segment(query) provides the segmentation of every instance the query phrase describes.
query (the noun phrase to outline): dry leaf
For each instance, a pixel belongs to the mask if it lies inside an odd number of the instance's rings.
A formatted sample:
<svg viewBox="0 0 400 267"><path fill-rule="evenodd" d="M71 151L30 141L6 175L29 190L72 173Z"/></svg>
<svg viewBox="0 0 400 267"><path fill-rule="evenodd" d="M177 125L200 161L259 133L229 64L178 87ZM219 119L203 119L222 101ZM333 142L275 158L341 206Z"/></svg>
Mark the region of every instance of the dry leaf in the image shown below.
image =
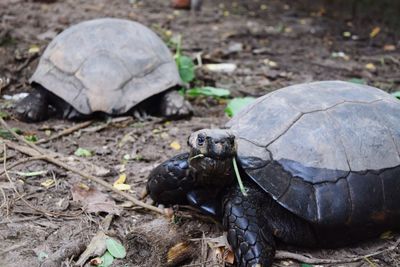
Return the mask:
<svg viewBox="0 0 400 267"><path fill-rule="evenodd" d="M104 212L111 214L121 215L121 208L116 205L114 200L107 194L103 193L95 188L91 188L87 189L86 188L82 188L82 184L78 184L73 186L71 190L73 200L78 202L82 204L87 212L91 213Z"/></svg>
<svg viewBox="0 0 400 267"><path fill-rule="evenodd" d="M396 50L396 46L394 45L384 45L383 50L386 51L390 52L391 51L395 51Z"/></svg>
<svg viewBox="0 0 400 267"><path fill-rule="evenodd" d="M365 65L365 68L371 71L375 71L376 70L376 66L372 63L369 63Z"/></svg>
<svg viewBox="0 0 400 267"><path fill-rule="evenodd" d="M381 29L379 28L381 27L374 27L372 31L370 33L370 38L372 38L376 37L379 33Z"/></svg>
<svg viewBox="0 0 400 267"><path fill-rule="evenodd" d="M30 54L34 54L39 52L40 50L40 49L37 45L33 45L28 49L28 53Z"/></svg>
<svg viewBox="0 0 400 267"><path fill-rule="evenodd" d="M181 149L181 145L176 141L173 141L170 145L170 147L174 149L175 150L180 150Z"/></svg>
<svg viewBox="0 0 400 267"><path fill-rule="evenodd" d="M52 179L47 179L47 180L41 183L41 185L47 189L51 187L55 184L55 181Z"/></svg>
<svg viewBox="0 0 400 267"><path fill-rule="evenodd" d="M126 191L131 189L131 186L128 184L114 184L113 187L121 191Z"/></svg>
<svg viewBox="0 0 400 267"><path fill-rule="evenodd" d="M118 184L124 184L126 180L126 173L122 173L118 176L120 177L114 182L114 186Z"/></svg>

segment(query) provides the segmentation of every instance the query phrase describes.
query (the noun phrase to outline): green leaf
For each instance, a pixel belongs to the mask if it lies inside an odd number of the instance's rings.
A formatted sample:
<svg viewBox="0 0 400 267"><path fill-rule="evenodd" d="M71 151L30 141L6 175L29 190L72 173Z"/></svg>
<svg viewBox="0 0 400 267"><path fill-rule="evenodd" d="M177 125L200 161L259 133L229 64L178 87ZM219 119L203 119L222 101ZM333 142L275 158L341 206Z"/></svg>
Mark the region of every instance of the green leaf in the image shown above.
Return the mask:
<svg viewBox="0 0 400 267"><path fill-rule="evenodd" d="M187 90L186 93L187 95L192 97L201 96L211 96L219 98L223 97L227 97L230 96L230 91L226 89L217 88L211 87L205 86L207 87L198 87Z"/></svg>
<svg viewBox="0 0 400 267"><path fill-rule="evenodd" d="M37 142L38 140L37 136L35 135L28 135L24 136L26 138L24 139L30 142Z"/></svg>
<svg viewBox="0 0 400 267"><path fill-rule="evenodd" d="M348 82L357 83L355 84L360 84L364 85L368 83L363 79L355 78L351 78L353 79L349 79Z"/></svg>
<svg viewBox="0 0 400 267"><path fill-rule="evenodd" d="M245 97L243 98L235 98L230 101L225 109L225 113L230 117L232 117L238 113L238 112L251 103L256 99L252 97Z"/></svg>
<svg viewBox="0 0 400 267"><path fill-rule="evenodd" d="M0 118L4 119L8 119L10 117L8 113L4 111L0 111Z"/></svg>
<svg viewBox="0 0 400 267"><path fill-rule="evenodd" d="M38 257L38 261L41 262L45 261L49 256L46 252L42 251L36 256Z"/></svg>
<svg viewBox="0 0 400 267"><path fill-rule="evenodd" d="M302 262L301 267L313 267L313 265L303 263Z"/></svg>
<svg viewBox="0 0 400 267"><path fill-rule="evenodd" d="M0 129L0 137L6 139L10 140L14 139L14 137L8 130L1 128ZM22 131L18 128L11 128L14 133L15 131L15 133L20 135L21 133L22 135Z"/></svg>
<svg viewBox="0 0 400 267"><path fill-rule="evenodd" d="M397 98L400 99L400 91L397 91L390 94Z"/></svg>
<svg viewBox="0 0 400 267"><path fill-rule="evenodd" d="M91 150L90 152L89 150L82 148L78 148L74 153L74 155L81 157L88 157L92 156Z"/></svg>
<svg viewBox="0 0 400 267"><path fill-rule="evenodd" d="M111 253L110 254L116 258L124 258L126 255L126 251L123 245L116 240L112 238L107 238L106 241L107 250Z"/></svg>
<svg viewBox="0 0 400 267"><path fill-rule="evenodd" d="M104 255L99 258L103 261L102 262L98 267L107 267L111 266L112 262L113 262L114 258L110 253L109 251L106 251Z"/></svg>
<svg viewBox="0 0 400 267"><path fill-rule="evenodd" d="M192 81L195 77L195 65L193 61L190 57L184 56L177 54L175 59L177 64L179 73L181 78L183 82L188 83Z"/></svg>

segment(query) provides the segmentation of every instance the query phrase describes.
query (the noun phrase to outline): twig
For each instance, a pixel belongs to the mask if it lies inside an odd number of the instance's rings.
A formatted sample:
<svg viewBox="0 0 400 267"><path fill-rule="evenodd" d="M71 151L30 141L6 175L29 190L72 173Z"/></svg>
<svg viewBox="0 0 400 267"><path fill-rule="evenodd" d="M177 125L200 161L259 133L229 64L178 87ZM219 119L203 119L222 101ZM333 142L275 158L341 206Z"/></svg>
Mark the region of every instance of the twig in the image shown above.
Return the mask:
<svg viewBox="0 0 400 267"><path fill-rule="evenodd" d="M383 253L391 251L397 248L400 243L400 236L393 245L388 247L388 248L381 250L368 254L360 256L357 256L345 259L326 259L316 258L299 254L286 251L277 251L275 257L277 259L289 259L296 260L296 261L308 264L338 264L354 262L360 261L372 257L379 255Z"/></svg>
<svg viewBox="0 0 400 267"><path fill-rule="evenodd" d="M127 121L132 120L133 120L133 117L131 116L127 116L125 117L120 117L114 118L100 125L94 126L84 129L82 130L85 132L97 132L102 130L108 127L113 124Z"/></svg>
<svg viewBox="0 0 400 267"><path fill-rule="evenodd" d="M23 244L18 244L10 247L0 252L0 256L1 255L5 254L9 252L25 246L26 246L26 242L21 243Z"/></svg>
<svg viewBox="0 0 400 267"><path fill-rule="evenodd" d="M35 156L37 157L33 157L25 158L15 162L6 168L9 170L19 165L30 161L41 160L45 158L45 156ZM4 175L5 171L5 168L4 170L0 172L0 176Z"/></svg>
<svg viewBox="0 0 400 267"><path fill-rule="evenodd" d="M0 221L0 225L5 224L13 223L17 223L21 222L30 221L38 219L42 217L41 215L37 216L33 216L20 218L13 220L6 220Z"/></svg>
<svg viewBox="0 0 400 267"><path fill-rule="evenodd" d="M85 128L93 123L93 121L89 120L91 121L87 121L80 123L77 124L62 131L47 139L42 139L36 142L35 144L42 144L50 141L61 137L72 133L83 128Z"/></svg>
<svg viewBox="0 0 400 267"><path fill-rule="evenodd" d="M7 140L0 138L6 145L25 154L29 155L33 157L40 156L44 156L43 160L52 163L61 167L67 170L77 174L87 179L97 183L110 190L124 197L135 204L149 210L165 215L164 210L151 205L145 203L139 200L127 193L119 190L114 187L103 180L98 178L83 171L74 168L63 162L66 160L59 160L53 157L51 151L46 150L39 147L29 142L20 136L15 133L7 124L1 117L0 119L0 123L18 140L26 144L32 148L24 147Z"/></svg>
<svg viewBox="0 0 400 267"><path fill-rule="evenodd" d="M69 216L74 217L78 215L76 214L71 214L73 215L68 214L51 212L34 206L23 198L23 197L18 191L16 188L14 183L8 173L6 163L6 144L4 144L4 147L3 152L5 157L4 158L3 164L4 168L4 172L11 185L13 189L16 194L20 199L22 201L29 207L33 210L52 217Z"/></svg>
<svg viewBox="0 0 400 267"><path fill-rule="evenodd" d="M17 73L21 72L24 69L36 58L40 55L38 53L34 53L36 54L33 54L26 59L16 70Z"/></svg>

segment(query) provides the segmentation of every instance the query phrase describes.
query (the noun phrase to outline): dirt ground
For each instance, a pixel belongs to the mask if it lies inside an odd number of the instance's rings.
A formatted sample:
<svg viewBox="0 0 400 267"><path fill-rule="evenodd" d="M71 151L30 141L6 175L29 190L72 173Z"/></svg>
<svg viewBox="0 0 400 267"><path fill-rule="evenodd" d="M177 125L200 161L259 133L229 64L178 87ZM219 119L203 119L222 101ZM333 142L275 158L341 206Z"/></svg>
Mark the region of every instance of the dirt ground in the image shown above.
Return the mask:
<svg viewBox="0 0 400 267"><path fill-rule="evenodd" d="M62 30L80 21L102 17L115 17L135 20L149 26L167 41L182 34L183 54L202 59L202 63L233 63L238 66L234 73L215 73L198 66L196 84L214 86L229 89L233 96L258 96L285 86L308 81L337 79L364 82L390 92L400 90L400 50L399 33L391 26L383 23L382 13L353 15L348 6L328 6L318 1L285 1L271 0L205 1L201 12L195 13L183 10L173 10L167 1L157 0L147 1L67 0L45 1L1 0L0 5L0 90L2 97L30 91L28 82L46 45ZM191 212L184 212L167 226L158 220L159 215L130 205L125 198L56 165L37 160L29 160L11 169L12 164L27 157L9 146L5 154L1 143L2 161L6 156L6 164L12 184L0 167L0 267L19 266L72 266L95 234L102 230L124 242L130 257L115 262L113 266L166 266L164 259L152 258L148 247L130 247L128 233L152 226L156 239L170 235L180 240L192 240L190 244L194 249L184 264L188 266L222 266L213 255L214 250L206 248L205 240L223 235L220 226ZM153 167L170 157L186 150L186 138L195 129L220 127L229 119L223 112L226 102L209 98L191 99L196 114L189 120L168 122L157 120L142 122L131 119L108 121L97 120L77 131L41 144L41 147L57 153L57 157L77 169L83 169L111 184L124 172L133 196L138 197L145 186L147 176ZM280 249L316 258L340 260L349 257L360 257L355 263L319 263L324 266L400 266L400 249L392 247L398 236L387 234L385 238L337 250L306 250L284 246ZM32 135L45 140L77 123L53 119L41 123L29 124L20 122L12 116L14 101L1 99L1 109L12 115L7 121L10 126L20 128L25 136ZM109 204L93 213L74 197L83 185L102 191L94 193L106 197ZM79 161L74 154L78 147L93 151L92 156ZM275 261L275 266L301 266L289 257ZM119 214L111 218L110 226L105 226L110 218L104 210ZM52 183L47 189L45 182Z"/></svg>

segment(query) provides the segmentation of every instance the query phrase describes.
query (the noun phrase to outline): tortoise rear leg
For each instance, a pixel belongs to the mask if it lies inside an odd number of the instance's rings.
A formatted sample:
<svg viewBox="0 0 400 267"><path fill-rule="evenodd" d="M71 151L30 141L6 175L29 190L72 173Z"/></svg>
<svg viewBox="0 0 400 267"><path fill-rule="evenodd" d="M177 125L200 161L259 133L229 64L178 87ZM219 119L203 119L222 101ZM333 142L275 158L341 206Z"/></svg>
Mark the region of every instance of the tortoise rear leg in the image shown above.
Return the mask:
<svg viewBox="0 0 400 267"><path fill-rule="evenodd" d="M187 194L194 186L194 181L192 177L189 173L189 166L188 161L189 157L189 153L182 153L164 162L151 171L149 176L146 189L150 196L155 202L168 205L173 204L188 204L187 199Z"/></svg>
<svg viewBox="0 0 400 267"><path fill-rule="evenodd" d="M181 95L180 95L178 91L174 90L170 90L165 93L161 96L160 108L160 112L163 117L175 119L183 118L192 115L193 111L193 109L190 103Z"/></svg>
<svg viewBox="0 0 400 267"><path fill-rule="evenodd" d="M248 190L248 195L244 196L238 187L226 195L224 203L224 226L228 231L228 240L234 251L237 262L239 267L254 266L258 266L267 267L272 265L273 260L275 253L276 239L291 244L298 245L315 246L317 242L312 227L306 222L283 208L257 186L252 183L246 183L245 185Z"/></svg>

